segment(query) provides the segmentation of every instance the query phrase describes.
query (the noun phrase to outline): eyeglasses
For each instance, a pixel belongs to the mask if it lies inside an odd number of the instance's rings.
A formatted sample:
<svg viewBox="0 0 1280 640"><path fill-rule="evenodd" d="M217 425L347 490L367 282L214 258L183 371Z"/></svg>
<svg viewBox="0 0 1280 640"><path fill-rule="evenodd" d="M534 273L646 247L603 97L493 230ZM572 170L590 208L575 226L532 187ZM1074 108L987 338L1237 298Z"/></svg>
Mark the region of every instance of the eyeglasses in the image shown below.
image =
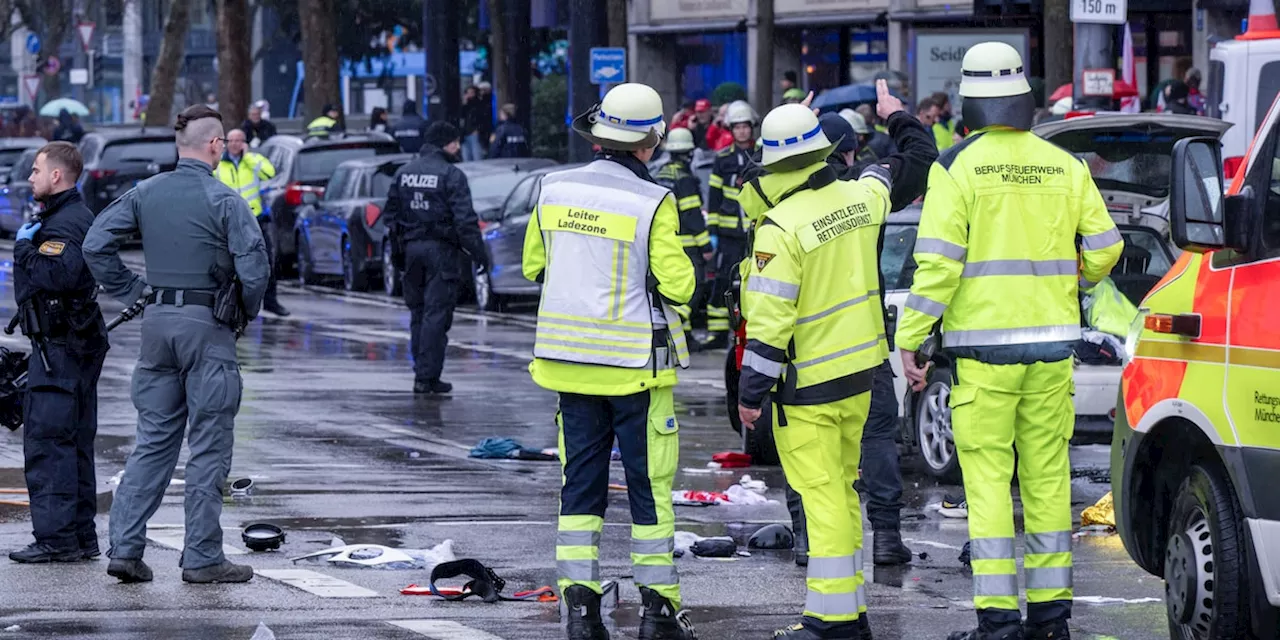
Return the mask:
<svg viewBox="0 0 1280 640"><path fill-rule="evenodd" d="M223 137L219 137L212 140L216 142L219 141L223 144L226 145L228 141L228 138Z"/></svg>

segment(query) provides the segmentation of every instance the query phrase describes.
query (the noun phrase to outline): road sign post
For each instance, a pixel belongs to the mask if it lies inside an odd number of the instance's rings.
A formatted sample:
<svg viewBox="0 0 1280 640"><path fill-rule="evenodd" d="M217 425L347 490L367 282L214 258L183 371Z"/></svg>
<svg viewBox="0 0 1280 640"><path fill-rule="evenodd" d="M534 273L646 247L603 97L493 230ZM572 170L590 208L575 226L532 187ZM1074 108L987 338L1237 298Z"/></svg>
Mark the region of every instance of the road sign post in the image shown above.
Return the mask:
<svg viewBox="0 0 1280 640"><path fill-rule="evenodd" d="M41 48L41 39L36 33L29 33L26 38L25 44L25 48L28 54L33 55L38 55Z"/></svg>
<svg viewBox="0 0 1280 640"><path fill-rule="evenodd" d="M82 21L77 24L77 32L83 49L86 53L89 51L96 26L95 22Z"/></svg>
<svg viewBox="0 0 1280 640"><path fill-rule="evenodd" d="M30 99L33 105L37 102L38 98L41 81L40 75L25 75L23 78L23 84Z"/></svg>
<svg viewBox="0 0 1280 640"><path fill-rule="evenodd" d="M1111 91L1101 93L1107 82L1101 71L1115 68L1116 60L1114 53L1114 25L1124 24L1127 20L1127 0L1071 0L1071 18L1074 28L1074 65L1073 76L1075 108L1089 110L1105 110L1114 108ZM1110 85L1114 85L1114 70L1110 78Z"/></svg>
<svg viewBox="0 0 1280 640"><path fill-rule="evenodd" d="M626 83L627 79L626 62L626 50L622 48L608 48L596 47L590 49L590 67L591 83L599 85Z"/></svg>

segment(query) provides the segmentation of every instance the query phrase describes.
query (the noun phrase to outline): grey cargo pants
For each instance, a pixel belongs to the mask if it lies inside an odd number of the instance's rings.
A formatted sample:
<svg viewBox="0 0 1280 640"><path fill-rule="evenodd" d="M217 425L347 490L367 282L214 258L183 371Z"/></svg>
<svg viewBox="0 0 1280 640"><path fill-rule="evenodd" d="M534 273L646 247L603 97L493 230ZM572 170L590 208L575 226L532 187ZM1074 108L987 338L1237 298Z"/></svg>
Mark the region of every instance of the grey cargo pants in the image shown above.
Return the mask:
<svg viewBox="0 0 1280 640"><path fill-rule="evenodd" d="M180 564L184 569L198 569L224 562L221 525L222 491L231 465L234 420L240 404L242 388L232 331L214 322L210 308L199 306L150 305L142 321L140 356L132 377L132 398L138 413L136 446L129 458L111 510L109 558L142 558L146 542L146 525L160 505L179 458L183 436L189 424L188 441L190 455L185 468L185 539Z"/></svg>

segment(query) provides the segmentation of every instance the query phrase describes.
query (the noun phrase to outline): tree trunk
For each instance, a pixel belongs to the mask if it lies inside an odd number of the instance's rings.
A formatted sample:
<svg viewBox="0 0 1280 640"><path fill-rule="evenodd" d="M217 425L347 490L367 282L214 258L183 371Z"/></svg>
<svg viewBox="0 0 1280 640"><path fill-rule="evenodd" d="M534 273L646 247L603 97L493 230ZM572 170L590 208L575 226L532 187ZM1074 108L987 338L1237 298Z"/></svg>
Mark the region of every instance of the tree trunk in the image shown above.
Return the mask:
<svg viewBox="0 0 1280 640"><path fill-rule="evenodd" d="M306 118L314 118L323 115L323 107L328 104L341 104L336 29L333 0L299 0L300 29L305 78L304 83Z"/></svg>
<svg viewBox="0 0 1280 640"><path fill-rule="evenodd" d="M191 0L172 0L169 4L168 14L165 24L160 52L152 76L150 99L145 122L149 126L164 125L169 124L178 74L183 67L185 56L185 42L190 24Z"/></svg>
<svg viewBox="0 0 1280 640"><path fill-rule="evenodd" d="M618 48L625 48L627 44L627 0L607 0L608 30L608 46Z"/></svg>
<svg viewBox="0 0 1280 640"><path fill-rule="evenodd" d="M1044 12L1042 46L1044 65L1044 82L1045 100L1062 85L1072 82L1073 74L1073 26L1069 19L1070 0L1044 0L1043 8ZM1045 108L1053 105L1045 104Z"/></svg>
<svg viewBox="0 0 1280 640"><path fill-rule="evenodd" d="M250 56L250 42L247 36L250 32L248 7L246 0L217 0L218 71L218 99L225 126L229 129L239 126L247 116L248 105L250 101L252 64Z"/></svg>
<svg viewBox="0 0 1280 640"><path fill-rule="evenodd" d="M501 105L513 102L511 94L511 80L508 74L506 37L505 12L505 0L486 0L489 19L490 32L489 39L489 57L492 73L495 95L497 104Z"/></svg>

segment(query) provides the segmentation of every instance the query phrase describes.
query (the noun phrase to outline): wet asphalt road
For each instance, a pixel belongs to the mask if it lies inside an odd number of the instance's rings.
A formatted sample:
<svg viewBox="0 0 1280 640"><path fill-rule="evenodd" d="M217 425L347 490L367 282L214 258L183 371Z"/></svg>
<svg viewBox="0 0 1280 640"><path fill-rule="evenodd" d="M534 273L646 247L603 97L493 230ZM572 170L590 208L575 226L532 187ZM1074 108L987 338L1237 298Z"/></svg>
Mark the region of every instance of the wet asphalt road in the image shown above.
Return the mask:
<svg viewBox="0 0 1280 640"><path fill-rule="evenodd" d="M555 604L450 602L398 594L409 583L426 584L426 572L347 569L290 563L289 558L326 548L333 539L411 549L429 548L451 539L456 556L480 559L508 580L507 593L554 583L554 534L560 468L554 463L474 460L466 452L484 436L512 437L531 447L555 446L554 395L532 385L526 370L534 327L529 313L492 314L458 311L445 376L456 385L452 398L420 399L411 393L406 310L398 303L373 294L345 295L330 289L288 287L281 294L293 317L259 319L238 344L245 384L231 476L256 480L252 496L225 500L225 543L243 554L238 528L251 522L268 521L285 528L289 539L279 552L231 556L261 571L303 569L342 581L326 598L260 575L247 585L195 586L181 583L177 551L165 545L180 537L182 486L173 486L153 520L146 559L157 573L153 583L125 586L106 576L103 560L69 565L26 566L0 561L0 638L44 638L249 640L262 622L279 638L435 638L446 640L562 638ZM935 484L908 458L905 530L910 546L929 555L906 568L873 570L870 603L872 626L878 639L931 639L973 624L969 576L955 558L967 535L964 521L943 519L929 507L955 488ZM730 560L678 559L685 596L704 640L769 638L773 629L793 622L804 601L803 573L787 551L756 551L752 556ZM1075 637L1143 640L1167 637L1161 582L1132 565L1116 536L1079 538L1075 548ZM706 466L713 454L739 446L725 419L719 355L699 354L677 390L682 449L676 488L722 490L739 480L744 470L711 472ZM100 500L99 530L104 550L112 483L132 447L135 414L127 391L139 339L137 322L116 330L102 380L97 460ZM779 468L755 467L744 471L767 482L774 505L676 508L678 530L744 538L762 524L787 521ZM601 549L603 575L622 581L621 604L613 618L614 638L635 638L638 594L629 581L626 493L614 491ZM1076 514L1107 491L1105 446L1074 447ZM0 549L18 549L30 540L26 508L0 505ZM22 488L20 434L0 433L0 488ZM0 267L0 311L5 319L13 313L9 266ZM0 336L0 344L27 349L21 338ZM621 466L615 463L612 481L622 483Z"/></svg>

